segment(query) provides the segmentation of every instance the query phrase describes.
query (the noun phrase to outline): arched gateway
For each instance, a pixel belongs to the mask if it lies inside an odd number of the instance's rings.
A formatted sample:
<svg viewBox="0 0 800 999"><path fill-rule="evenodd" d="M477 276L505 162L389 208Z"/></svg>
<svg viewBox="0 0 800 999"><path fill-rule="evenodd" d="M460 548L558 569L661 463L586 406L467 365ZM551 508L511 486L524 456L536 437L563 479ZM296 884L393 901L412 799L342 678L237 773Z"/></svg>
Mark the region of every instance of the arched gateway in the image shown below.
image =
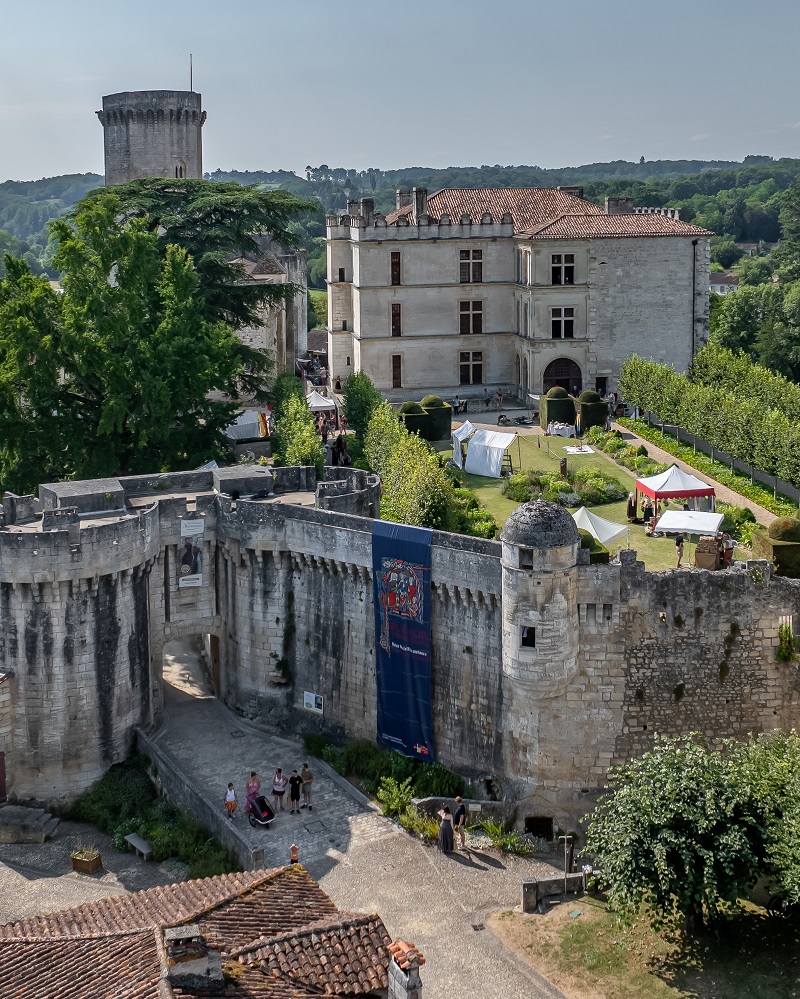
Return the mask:
<svg viewBox="0 0 800 999"><path fill-rule="evenodd" d="M544 372L542 390L544 394L554 387L560 387L577 396L582 390L582 374L579 365L571 359L565 358L559 358L549 363Z"/></svg>

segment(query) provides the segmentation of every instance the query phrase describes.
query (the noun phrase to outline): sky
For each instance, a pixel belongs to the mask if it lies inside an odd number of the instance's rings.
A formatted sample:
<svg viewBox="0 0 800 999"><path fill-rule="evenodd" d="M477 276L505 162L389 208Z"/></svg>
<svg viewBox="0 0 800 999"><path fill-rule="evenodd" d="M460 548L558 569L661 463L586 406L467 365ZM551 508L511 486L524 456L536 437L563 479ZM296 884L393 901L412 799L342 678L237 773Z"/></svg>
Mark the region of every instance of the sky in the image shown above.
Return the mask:
<svg viewBox="0 0 800 999"><path fill-rule="evenodd" d="M546 0L302 0L188 0L143 0L123 4L115 0L0 0L0 181L103 170L102 129L95 115L103 95L128 90L189 89L189 52L194 62L194 89L202 93L208 116L204 131L204 169L296 170L323 164L360 169L494 164L554 167L620 159L740 159L749 154L800 157L800 110L796 46L800 33L799 0Z"/></svg>

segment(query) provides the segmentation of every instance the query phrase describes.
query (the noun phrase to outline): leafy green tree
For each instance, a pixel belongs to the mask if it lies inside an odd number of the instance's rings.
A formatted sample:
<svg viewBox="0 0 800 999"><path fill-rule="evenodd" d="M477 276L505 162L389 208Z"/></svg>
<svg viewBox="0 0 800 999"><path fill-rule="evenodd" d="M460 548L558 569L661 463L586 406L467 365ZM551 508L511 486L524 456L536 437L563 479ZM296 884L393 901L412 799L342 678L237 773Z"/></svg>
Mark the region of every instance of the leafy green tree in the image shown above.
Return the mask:
<svg viewBox="0 0 800 999"><path fill-rule="evenodd" d="M276 457L284 465L314 466L317 470L318 474L322 473L324 462L324 449L311 412L305 399L293 394L286 399L282 414L276 423L276 433L273 438L273 447Z"/></svg>
<svg viewBox="0 0 800 999"><path fill-rule="evenodd" d="M727 903L733 903L756 880L762 868L762 835L754 800L733 759L703 746L695 735L677 739L657 738L653 749L641 758L613 769L608 776L611 793L603 798L591 817L586 843L608 886L608 902L617 909L636 909L646 904L663 918L682 916L696 927L718 920Z"/></svg>
<svg viewBox="0 0 800 999"><path fill-rule="evenodd" d="M734 237L730 235L712 236L711 243L711 262L719 264L727 270L743 256L743 251L737 246Z"/></svg>
<svg viewBox="0 0 800 999"><path fill-rule="evenodd" d="M163 257L169 245L181 246L192 258L199 278L197 294L203 316L209 322L224 321L234 329L260 324L260 313L266 305L282 302L298 292L296 286L260 284L246 281L244 266L238 261L245 255L257 255L259 251L258 234L268 234L285 246L297 246L298 238L289 227L301 214L316 207L313 203L303 201L283 190L265 191L232 183L218 183L202 180L143 179L119 186L95 190L77 204L71 215L75 220L94 206L110 202L127 219L141 219L148 231L155 235L158 251Z"/></svg>
<svg viewBox="0 0 800 999"><path fill-rule="evenodd" d="M51 481L63 474L64 453L71 436L66 420L58 411L61 400L61 299L42 278L33 276L25 263L7 254L4 259L5 278L0 279L0 489L21 493L27 492L40 481Z"/></svg>
<svg viewBox="0 0 800 999"><path fill-rule="evenodd" d="M782 233L782 261L784 265L784 271L789 279L794 280L800 279L800 182L795 182L784 193L779 216Z"/></svg>
<svg viewBox="0 0 800 999"><path fill-rule="evenodd" d="M409 433L404 428L395 445L383 461L381 508L381 518L397 522L447 531L451 519L452 487L436 456L418 435Z"/></svg>
<svg viewBox="0 0 800 999"><path fill-rule="evenodd" d="M305 399L303 385L298 377L288 372L282 372L275 380L269 394L276 421L285 414L287 404L290 398Z"/></svg>
<svg viewBox="0 0 800 999"><path fill-rule="evenodd" d="M359 436L363 438L373 412L382 402L381 396L365 372L360 371L349 374L345 382L343 388L345 416L349 425Z"/></svg>
<svg viewBox="0 0 800 999"><path fill-rule="evenodd" d="M364 455L371 469L381 477L393 450L397 447L406 431L389 403L384 401L371 414L364 439Z"/></svg>

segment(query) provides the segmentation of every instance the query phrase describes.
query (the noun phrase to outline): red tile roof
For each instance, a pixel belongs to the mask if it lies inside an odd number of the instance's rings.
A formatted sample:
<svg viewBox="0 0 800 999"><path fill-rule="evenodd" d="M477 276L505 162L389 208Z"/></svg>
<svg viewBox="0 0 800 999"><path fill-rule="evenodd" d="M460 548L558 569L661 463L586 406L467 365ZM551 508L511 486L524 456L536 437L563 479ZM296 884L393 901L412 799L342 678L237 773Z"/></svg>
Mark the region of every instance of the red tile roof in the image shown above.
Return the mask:
<svg viewBox="0 0 800 999"><path fill-rule="evenodd" d="M390 945L389 950L399 967L405 970L415 964L418 967L424 965L425 961L424 955L412 944L406 941L398 940Z"/></svg>
<svg viewBox="0 0 800 999"><path fill-rule="evenodd" d="M312 996L359 996L387 987L390 938L379 916L342 913L300 865L265 871L246 872L156 888L126 896L114 896L74 908L0 926L0 997L19 999L166 999L172 996L187 999L305 999ZM162 935L165 928L196 923L208 948L223 955L224 980L197 988L187 984L171 986L161 979L165 957Z"/></svg>
<svg viewBox="0 0 800 999"><path fill-rule="evenodd" d="M269 974L286 977L323 995L354 995L387 988L391 939L378 915L340 914L334 919L310 924L301 931L277 935L268 940L260 940L238 953L239 961L260 965Z"/></svg>
<svg viewBox="0 0 800 999"><path fill-rule="evenodd" d="M668 216L655 213L631 214L593 215L571 213L562 215L541 226L522 231L520 235L528 235L534 239L615 238L646 236L713 236L713 232Z"/></svg>
<svg viewBox="0 0 800 999"><path fill-rule="evenodd" d="M117 937L70 939L0 940L0 995L6 999L129 999L162 999L159 983L161 979L161 966L157 934L151 930Z"/></svg>
<svg viewBox="0 0 800 999"><path fill-rule="evenodd" d="M428 213L434 220L447 213L455 225L466 213L474 224L488 211L497 224L505 212L511 212L515 234L539 239L614 238L641 236L672 236L676 235L711 236L712 232L657 213L606 215L601 206L554 188L485 188L481 189L444 189L428 197ZM410 218L413 212L413 204L387 214L387 224L393 225L401 215Z"/></svg>
<svg viewBox="0 0 800 999"><path fill-rule="evenodd" d="M504 212L510 212L514 221L515 232L544 223L565 212L604 213L600 207L554 188L483 188L479 189L445 189L431 195L428 200L428 215L437 219L443 214L449 214L453 223L457 225L462 215L468 214L474 223L479 223L484 213L489 212L495 222L499 222ZM387 224L393 224L400 215L410 216L414 207L410 205L386 215Z"/></svg>

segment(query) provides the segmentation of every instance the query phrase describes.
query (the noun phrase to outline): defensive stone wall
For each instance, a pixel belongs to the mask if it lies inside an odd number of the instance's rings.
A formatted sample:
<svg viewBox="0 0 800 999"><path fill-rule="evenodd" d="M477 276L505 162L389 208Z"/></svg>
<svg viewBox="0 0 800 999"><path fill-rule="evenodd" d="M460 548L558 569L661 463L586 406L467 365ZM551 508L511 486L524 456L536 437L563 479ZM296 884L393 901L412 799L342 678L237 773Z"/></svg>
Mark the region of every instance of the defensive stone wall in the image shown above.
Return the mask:
<svg viewBox="0 0 800 999"><path fill-rule="evenodd" d="M318 484L313 469L234 468L41 487L39 503L15 496L0 532L0 669L15 674L0 686L0 725L10 794L20 800L67 801L130 751L137 726L147 729L159 721L164 645L175 638L201 634L216 650L213 666L219 694L231 706L270 728L373 739L376 731L375 629L370 518L378 503L378 480L356 469L330 469ZM552 818L556 825L573 826L600 792L609 766L649 749L656 733L702 732L714 740L800 725L800 686L797 664L777 661L778 626L800 621L800 582L773 577L766 562L715 573L700 570L647 573L631 551L617 565L586 565L570 533L575 525L561 508L550 509L555 527L546 534L536 520L545 504L496 542L434 532L432 540L432 699L436 758L517 802L517 818ZM201 585L181 587L182 523L203 520ZM324 697L322 715L304 709L306 690ZM97 510L100 500L120 506Z"/></svg>

